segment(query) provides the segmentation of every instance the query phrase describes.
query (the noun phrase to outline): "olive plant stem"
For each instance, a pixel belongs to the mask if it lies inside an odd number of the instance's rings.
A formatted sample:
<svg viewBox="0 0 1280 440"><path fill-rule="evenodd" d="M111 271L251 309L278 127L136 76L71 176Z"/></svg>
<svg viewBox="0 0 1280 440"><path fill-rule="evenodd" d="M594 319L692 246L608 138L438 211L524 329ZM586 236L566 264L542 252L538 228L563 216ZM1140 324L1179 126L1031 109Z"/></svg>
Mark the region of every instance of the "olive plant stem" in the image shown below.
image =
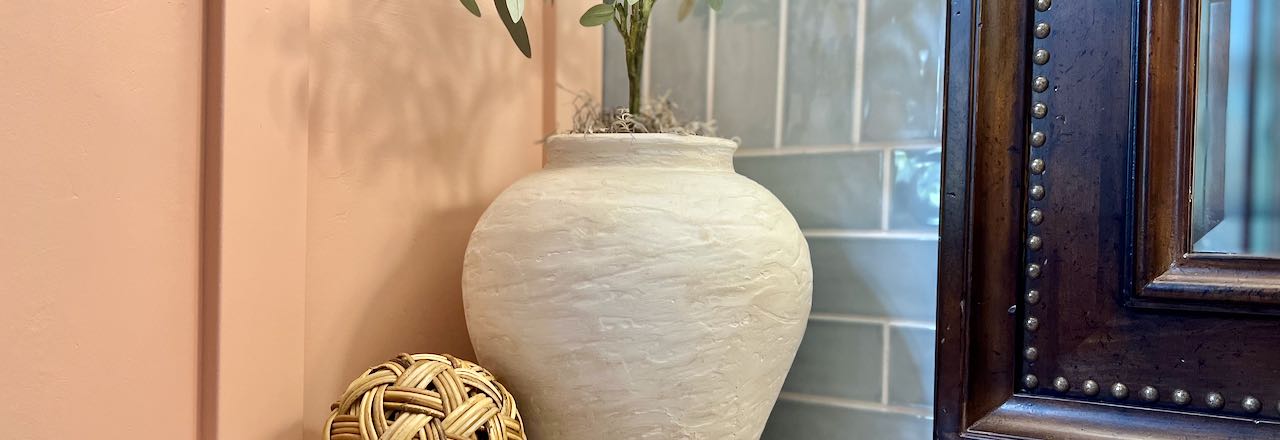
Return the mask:
<svg viewBox="0 0 1280 440"><path fill-rule="evenodd" d="M644 56L650 13L655 0L641 0L632 5L627 21L629 26L622 26L622 23L616 23L623 38L624 43L629 86L628 107L631 114L639 114L642 98L642 88Z"/></svg>

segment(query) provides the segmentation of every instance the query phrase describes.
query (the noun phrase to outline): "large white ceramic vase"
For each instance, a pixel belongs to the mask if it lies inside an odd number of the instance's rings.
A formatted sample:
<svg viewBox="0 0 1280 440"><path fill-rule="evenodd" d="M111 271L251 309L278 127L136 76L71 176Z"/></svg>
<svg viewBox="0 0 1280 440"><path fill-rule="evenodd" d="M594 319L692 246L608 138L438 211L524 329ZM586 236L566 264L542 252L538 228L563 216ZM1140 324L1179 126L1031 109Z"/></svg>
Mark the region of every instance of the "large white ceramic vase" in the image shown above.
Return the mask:
<svg viewBox="0 0 1280 440"><path fill-rule="evenodd" d="M808 247L794 218L768 190L735 172L731 161L737 145L726 139L662 134L555 135L546 143L546 168L513 184L483 213L466 251L463 285L467 324L479 360L514 392L532 440L671 439L758 439L790 367L804 331L811 304L812 273Z"/></svg>

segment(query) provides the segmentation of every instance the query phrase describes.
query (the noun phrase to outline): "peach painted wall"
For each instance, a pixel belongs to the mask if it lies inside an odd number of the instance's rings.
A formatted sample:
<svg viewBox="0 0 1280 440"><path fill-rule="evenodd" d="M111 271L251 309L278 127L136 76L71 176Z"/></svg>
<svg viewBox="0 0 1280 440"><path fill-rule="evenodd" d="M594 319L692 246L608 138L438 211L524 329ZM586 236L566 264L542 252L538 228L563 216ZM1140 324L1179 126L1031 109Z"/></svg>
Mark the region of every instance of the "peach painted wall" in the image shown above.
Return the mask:
<svg viewBox="0 0 1280 440"><path fill-rule="evenodd" d="M481 2L486 17L475 19L455 2L327 0L42 2L39 8L0 3L0 159L0 305L0 388L5 396L25 396L0 403L5 438L93 437L102 428L142 438L313 439L331 403L354 374L400 351L446 352L473 357L462 316L459 286L463 250L476 218L503 187L540 166L540 138L564 123L572 96L556 89L557 83L574 90L599 90L599 34L573 24L590 0L558 0L557 8L532 2L528 16L536 58L521 58L498 22L492 4ZM66 408L77 409L75 424L64 421ZM216 85L203 102L202 85ZM202 121L207 122L207 142L202 148Z"/></svg>
<svg viewBox="0 0 1280 440"><path fill-rule="evenodd" d="M533 41L534 59L526 59L517 51L499 22L492 2L480 2L484 17L472 17L455 1L386 0L312 0L311 7L310 155L308 172L305 379L305 418L308 435L317 434L332 402L357 373L400 352L442 352L474 358L463 318L460 285L462 256L472 227L489 202L512 181L541 167L541 140L554 124L554 104L545 99L555 73L555 58L549 58L543 14L549 11L541 2L531 2L526 18Z"/></svg>
<svg viewBox="0 0 1280 440"><path fill-rule="evenodd" d="M0 312L0 437L16 439L100 438L104 435L137 438L191 439L196 437L201 99L201 3L193 1L93 1L0 2L0 183Z"/></svg>
<svg viewBox="0 0 1280 440"><path fill-rule="evenodd" d="M308 71L308 0L218 1L209 1L209 95L206 103L209 135L206 149L205 274L202 346L202 438L208 440L299 440L303 438L303 350L306 242Z"/></svg>
<svg viewBox="0 0 1280 440"><path fill-rule="evenodd" d="M554 8L555 44L555 82L545 84L546 89L552 92L551 97L546 104L550 105L555 115L555 130L562 132L571 129L578 95L584 93L591 95L597 101L601 100L603 83L602 73L603 53L603 38L600 27L584 27L579 24L580 15L590 7L601 2L598 0L556 0L545 4Z"/></svg>

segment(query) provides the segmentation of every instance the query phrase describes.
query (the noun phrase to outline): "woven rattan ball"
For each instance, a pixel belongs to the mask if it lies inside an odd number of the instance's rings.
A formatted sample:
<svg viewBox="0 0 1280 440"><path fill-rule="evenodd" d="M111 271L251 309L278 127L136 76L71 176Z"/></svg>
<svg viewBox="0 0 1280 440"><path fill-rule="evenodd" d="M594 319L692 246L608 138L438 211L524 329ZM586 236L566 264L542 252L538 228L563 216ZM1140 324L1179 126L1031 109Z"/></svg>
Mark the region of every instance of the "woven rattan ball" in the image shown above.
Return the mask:
<svg viewBox="0 0 1280 440"><path fill-rule="evenodd" d="M526 440L522 420L513 398L491 373L476 364L447 355L425 354L401 354L394 359L369 369L349 385L339 401L332 406L332 412L324 428L324 440Z"/></svg>

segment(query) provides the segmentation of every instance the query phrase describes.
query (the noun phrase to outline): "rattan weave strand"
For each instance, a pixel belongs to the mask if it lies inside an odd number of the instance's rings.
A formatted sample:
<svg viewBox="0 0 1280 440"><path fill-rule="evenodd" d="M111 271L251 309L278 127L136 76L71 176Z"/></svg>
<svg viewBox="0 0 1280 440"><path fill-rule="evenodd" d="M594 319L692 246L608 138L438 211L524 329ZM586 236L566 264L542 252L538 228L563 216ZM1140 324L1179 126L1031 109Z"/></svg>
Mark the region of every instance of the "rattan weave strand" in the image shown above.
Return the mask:
<svg viewBox="0 0 1280 440"><path fill-rule="evenodd" d="M331 414L324 428L323 440L526 440L521 418L513 398L491 373L476 364L447 355L425 354L401 354L394 359L369 369L349 385L339 401L333 404Z"/></svg>

